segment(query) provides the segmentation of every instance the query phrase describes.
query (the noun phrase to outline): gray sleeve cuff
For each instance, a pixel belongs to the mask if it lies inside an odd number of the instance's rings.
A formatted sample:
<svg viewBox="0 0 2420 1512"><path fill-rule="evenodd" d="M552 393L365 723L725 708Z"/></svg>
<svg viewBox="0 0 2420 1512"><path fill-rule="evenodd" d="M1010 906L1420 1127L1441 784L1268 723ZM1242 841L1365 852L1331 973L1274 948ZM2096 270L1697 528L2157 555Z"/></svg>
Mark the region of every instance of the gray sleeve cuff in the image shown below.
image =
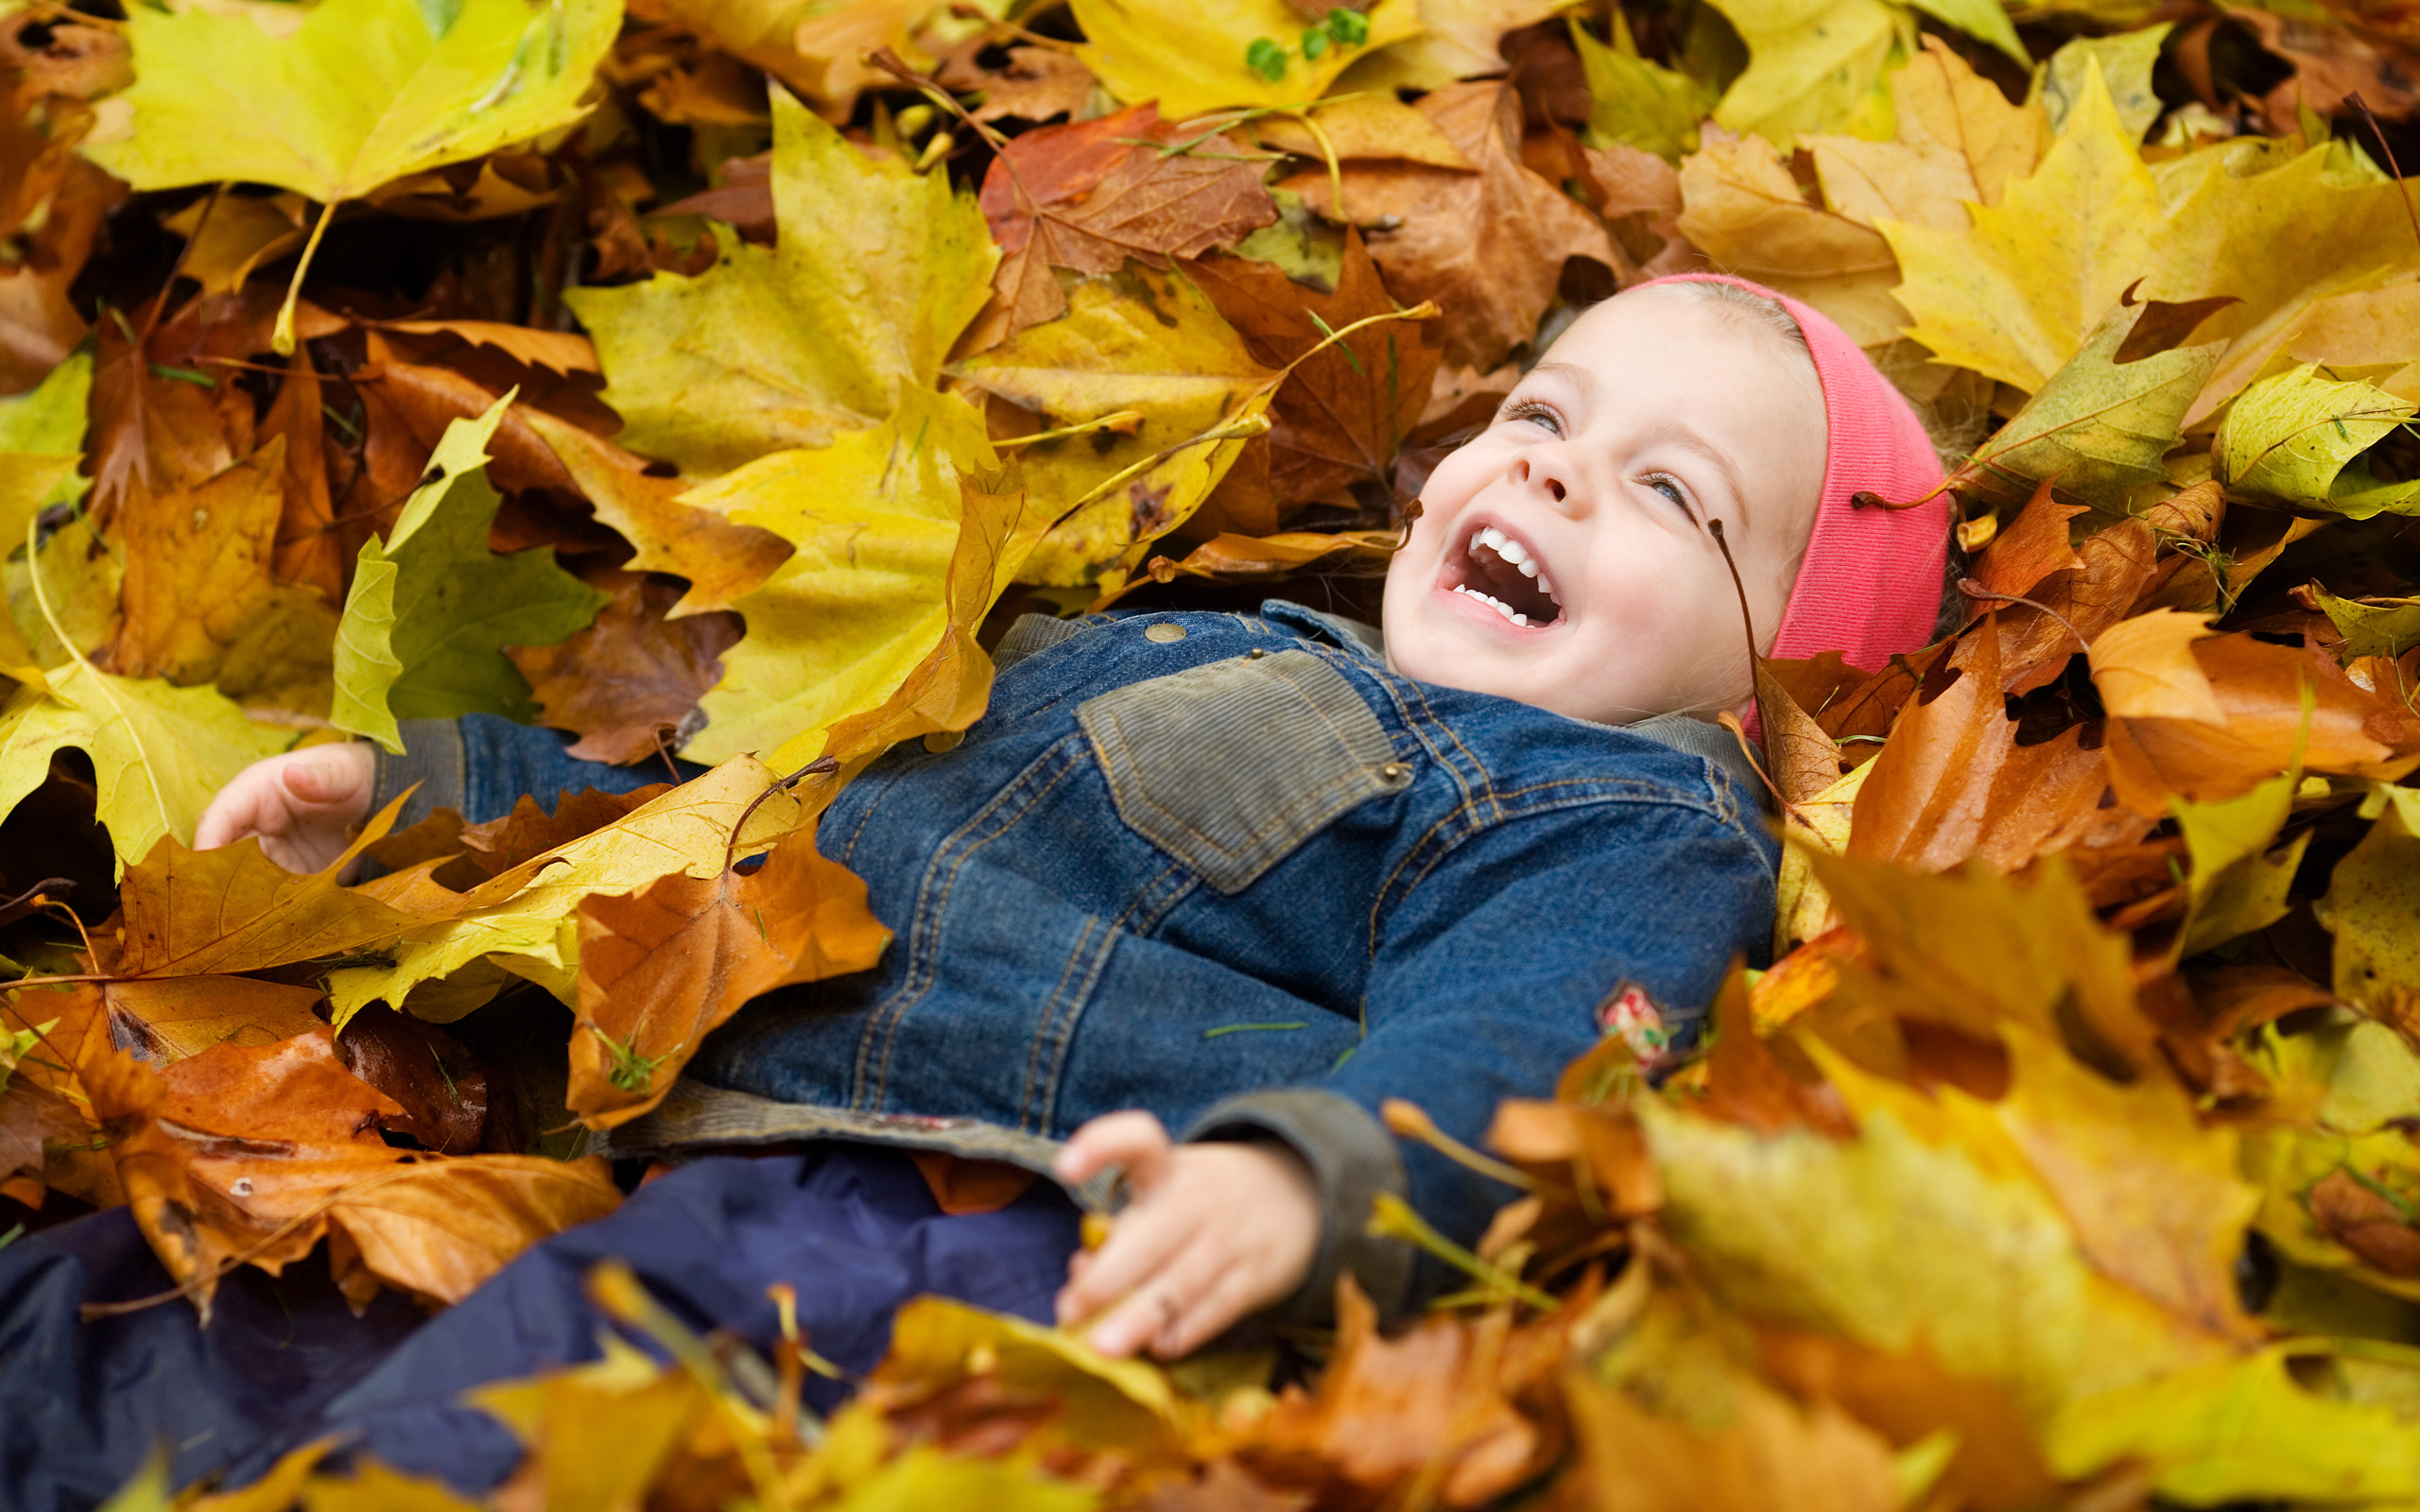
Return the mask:
<svg viewBox="0 0 2420 1512"><path fill-rule="evenodd" d="M398 721L405 751L398 756L371 742L374 770L369 813L373 814L418 783L393 827L399 831L426 818L437 808L464 809L466 791L466 758L459 724L454 719L406 719Z"/></svg>
<svg viewBox="0 0 2420 1512"><path fill-rule="evenodd" d="M1332 1322L1338 1277L1351 1273L1383 1316L1397 1316L1409 1303L1414 1254L1404 1242L1372 1236L1367 1230L1378 1194L1406 1194L1408 1178L1401 1156L1386 1127L1361 1105L1332 1091L1311 1088L1281 1088L1237 1095L1212 1106L1183 1133L1185 1141L1233 1141L1275 1137L1308 1163L1318 1185L1322 1210L1322 1237L1309 1277L1299 1293L1272 1312L1282 1321L1322 1326Z"/></svg>

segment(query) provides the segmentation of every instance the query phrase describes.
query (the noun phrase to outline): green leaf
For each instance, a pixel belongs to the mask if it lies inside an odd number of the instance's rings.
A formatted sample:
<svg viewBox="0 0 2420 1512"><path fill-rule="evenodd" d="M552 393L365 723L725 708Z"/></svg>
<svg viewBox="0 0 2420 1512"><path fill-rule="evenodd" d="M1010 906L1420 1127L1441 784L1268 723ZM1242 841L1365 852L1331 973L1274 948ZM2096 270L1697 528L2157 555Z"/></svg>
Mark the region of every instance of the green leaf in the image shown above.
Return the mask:
<svg viewBox="0 0 2420 1512"><path fill-rule="evenodd" d="M1593 145L1628 144L1675 162L1697 147L1699 123L1714 112L1716 94L1688 76L1650 61L1639 54L1621 10L1616 9L1613 45L1601 43L1574 19L1568 26L1582 60L1592 103L1587 130Z"/></svg>
<svg viewBox="0 0 2420 1512"><path fill-rule="evenodd" d="M88 155L141 191L234 180L274 184L325 204L355 198L405 175L475 158L576 120L595 68L620 28L620 0L559 0L536 8L519 0L458 0L441 8L414 0L325 0L304 11L291 37L273 37L247 16L133 5L124 25L137 77L123 98L134 112L131 136L88 146Z"/></svg>
<svg viewBox="0 0 2420 1512"><path fill-rule="evenodd" d="M1288 63L1286 50L1271 39L1265 37L1255 37L1247 46L1245 56L1246 65L1265 79L1275 82L1283 78Z"/></svg>
<svg viewBox="0 0 2420 1512"><path fill-rule="evenodd" d="M86 427L87 408L94 367L91 352L78 350L53 368L41 384L27 393L0 400L0 453L60 454L80 451Z"/></svg>
<svg viewBox="0 0 2420 1512"><path fill-rule="evenodd" d="M987 301L996 250L973 197L953 194L945 172L918 176L895 159L875 163L784 92L773 91L772 186L778 245L769 250L724 234L719 262L694 279L662 272L643 284L569 291L565 297L589 330L610 384L602 397L624 418L621 445L673 461L693 476L725 472L780 449L828 444L838 434L877 424L892 412L902 384L931 387L953 342Z"/></svg>
<svg viewBox="0 0 2420 1512"><path fill-rule="evenodd" d="M2420 643L2420 598L2389 599L2370 604L2338 597L2315 587L2308 591L2313 603L2327 615L2343 641L2338 654L2346 661L2368 657L2397 659Z"/></svg>
<svg viewBox="0 0 2420 1512"><path fill-rule="evenodd" d="M2152 305L2118 305L2100 320L2079 352L2051 375L2015 416L1958 471L1956 485L2007 504L2022 503L2041 481L2057 475L2060 489L2083 500L2120 505L2128 489L2166 477L2160 460L2181 438L2182 419L2224 351L2223 342L2181 348L2120 364L2114 357Z"/></svg>
<svg viewBox="0 0 2420 1512"><path fill-rule="evenodd" d="M211 687L178 688L159 679L135 680L99 672L79 660L48 676L46 692L23 688L0 720L0 817L48 779L52 755L68 747L85 750L95 766L99 821L109 830L119 870L145 856L164 834L190 845L194 824L217 790L246 765L290 745L294 733L252 725L235 704Z"/></svg>
<svg viewBox="0 0 2420 1512"><path fill-rule="evenodd" d="M2270 849L2289 816L2302 775L2299 765L2235 799L2207 802L2176 799L2176 817L2193 864L2187 883L2187 924L2178 953L2181 959L2273 924L2288 914L2287 894L2310 837L2307 832L2272 856Z"/></svg>
<svg viewBox="0 0 2420 1512"><path fill-rule="evenodd" d="M85 431L93 362L90 352L78 351L58 364L37 387L23 395L0 400L0 558L24 541L30 515L50 506L75 503L90 483L75 472ZM14 631L0 618L0 664L29 660Z"/></svg>
<svg viewBox="0 0 2420 1512"><path fill-rule="evenodd" d="M2174 24L2165 23L2114 36L2074 39L2059 48L2040 76L2036 90L2048 113L2053 133L2064 131L2069 111L2089 89L2089 75L2097 62L2122 129L2137 144L2164 109L2152 86L2152 74L2163 42Z"/></svg>
<svg viewBox="0 0 2420 1512"><path fill-rule="evenodd" d="M1909 0L1912 7L1996 48L2030 71L2033 60L2018 38L2010 18L1997 0Z"/></svg>
<svg viewBox="0 0 2420 1512"><path fill-rule="evenodd" d="M2214 449L2214 472L2232 496L2324 510L2365 520L2381 512L2420 513L2420 481L2382 483L2357 457L2414 415L2415 406L2371 384L2322 378L2317 364L2308 364L2251 385L2234 403L2221 425Z"/></svg>
<svg viewBox="0 0 2420 1512"><path fill-rule="evenodd" d="M502 557L487 550L488 533L501 498L485 479L486 445L513 396L508 393L475 421L453 421L429 460L437 476L413 491L388 540L365 542L337 636L333 722L341 729L371 736L394 752L403 750L397 719L488 713L526 721L536 714L526 680L502 652L505 645L551 645L586 627L608 598L562 571L544 546Z"/></svg>

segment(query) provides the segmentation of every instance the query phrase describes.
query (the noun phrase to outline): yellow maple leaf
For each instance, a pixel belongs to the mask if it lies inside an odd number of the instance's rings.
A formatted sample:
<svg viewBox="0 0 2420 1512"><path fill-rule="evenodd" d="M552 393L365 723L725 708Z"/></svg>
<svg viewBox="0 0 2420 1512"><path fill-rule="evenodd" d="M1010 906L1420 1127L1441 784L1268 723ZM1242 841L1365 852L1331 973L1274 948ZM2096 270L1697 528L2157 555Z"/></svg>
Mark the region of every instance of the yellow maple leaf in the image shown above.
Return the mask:
<svg viewBox="0 0 2420 1512"><path fill-rule="evenodd" d="M2259 374L2319 301L2407 280L2420 268L2420 247L2412 236L2402 187L2342 142L2306 149L2258 139L2220 145L2160 166L2154 175L2167 217L2154 235L2157 261L2148 268L2142 297L2174 301L2224 294L2239 301L2213 315L2197 335L2231 344L2184 421L2194 428Z"/></svg>
<svg viewBox="0 0 2420 1512"><path fill-rule="evenodd" d="M1878 0L1720 0L1715 8L1730 20L1750 51L1750 64L1723 94L1714 118L1729 131L1760 134L1787 152L1800 131L1841 131L1875 139L1890 134L1892 103L1884 80L1894 55L1911 43L1913 28L1905 12Z"/></svg>
<svg viewBox="0 0 2420 1512"><path fill-rule="evenodd" d="M1885 143L1838 135L1808 136L1801 144L1812 153L1825 200L1835 212L1869 226L1890 219L1955 232L1967 227L1966 204L1998 204L2009 181L2031 174L2039 157L2043 133L2039 110L2010 103L1997 85L1980 76L1940 39L1927 37L1922 53L1889 77L1895 112L1895 135Z"/></svg>
<svg viewBox="0 0 2420 1512"><path fill-rule="evenodd" d="M591 332L610 384L603 397L626 421L618 440L632 451L671 460L694 476L725 472L784 448L822 445L842 432L877 424L892 413L902 385L932 386L950 346L987 300L996 251L972 196L953 194L945 173L917 174L896 160L874 162L783 91L775 90L772 188L779 245L769 249L725 236L717 264L695 278L661 272L642 284L568 291L565 298Z"/></svg>
<svg viewBox="0 0 2420 1512"><path fill-rule="evenodd" d="M1906 316L1891 294L1900 275L1889 243L1871 226L1809 202L1772 144L1761 135L1731 136L1717 129L1706 130L1702 149L1683 160L1679 173L1684 207L1678 228L1716 265L1805 301L1838 321L1860 346L1874 347L1895 339Z"/></svg>
<svg viewBox="0 0 2420 1512"><path fill-rule="evenodd" d="M1050 585L1083 584L1135 544L1154 539L1191 516L1227 470L1223 465L1199 470L1178 490L1151 465L1228 421L1277 375L1253 359L1240 336L1184 275L1137 269L1118 278L1088 281L1072 291L1068 315L1018 333L1006 343L954 367L955 374L1034 414L1044 434L1074 430L1115 417L1127 417L1115 430L1084 431L1016 447L1033 513L1050 528L1023 568L1025 580ZM1136 472L1092 504L1079 504L1107 481Z"/></svg>
<svg viewBox="0 0 2420 1512"><path fill-rule="evenodd" d="M1915 318L1907 333L1946 363L1965 367L2031 393L2076 353L2097 323L2153 265L2152 234L2160 220L2158 188L2119 119L2095 60L2081 97L2035 172L2008 182L2000 204L1969 206L1970 227L1960 231L1890 220L1878 222L1906 276L1894 295Z"/></svg>
<svg viewBox="0 0 2420 1512"><path fill-rule="evenodd" d="M709 724L686 749L693 760L719 761L744 750L764 751L783 771L814 758L826 727L886 700L942 636L949 617L942 589L963 517L959 480L996 464L977 411L963 399L909 387L891 420L822 447L777 452L684 496L684 502L779 535L797 549L763 584L734 602L750 633L722 657L726 675L702 701Z"/></svg>
<svg viewBox="0 0 2420 1512"><path fill-rule="evenodd" d="M1283 0L1200 0L1174 6L1137 0L1072 0L1071 10L1087 40L1076 54L1115 98L1130 104L1157 100L1163 118L1179 119L1225 107L1268 107L1305 104L1322 95L1340 74L1362 55L1422 31L1418 0L1379 0L1359 17L1359 41L1306 26L1306 16Z"/></svg>
<svg viewBox="0 0 2420 1512"><path fill-rule="evenodd" d="M131 135L85 148L102 165L143 191L232 180L270 184L304 195L324 207L296 269L277 331L277 352L292 351L294 299L336 206L395 180L542 134L577 118L596 66L620 29L620 0L570 0L536 9L517 0L463 0L449 9L424 6L415 0L329 0L305 11L290 36L277 37L247 16L136 8L124 24L138 77L125 97L134 112Z"/></svg>

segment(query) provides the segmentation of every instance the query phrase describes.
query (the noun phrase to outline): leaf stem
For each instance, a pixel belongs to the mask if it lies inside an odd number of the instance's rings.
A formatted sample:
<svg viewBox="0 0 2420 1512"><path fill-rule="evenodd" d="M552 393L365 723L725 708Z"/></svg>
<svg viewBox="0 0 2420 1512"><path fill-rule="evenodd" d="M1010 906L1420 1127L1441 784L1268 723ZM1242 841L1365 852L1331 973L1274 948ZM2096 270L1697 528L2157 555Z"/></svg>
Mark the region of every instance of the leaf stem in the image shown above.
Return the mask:
<svg viewBox="0 0 2420 1512"><path fill-rule="evenodd" d="M111 706L134 748L154 800L164 831L169 829L169 807L164 794L161 791L157 769L137 728L107 681L74 644L58 619L43 583L39 558L39 514L28 520L26 575L43 620L68 657L93 677L94 685ZM58 698L55 688L49 696ZM112 836L113 850L118 837Z"/></svg>
<svg viewBox="0 0 2420 1512"><path fill-rule="evenodd" d="M1066 438L1098 429L1115 427L1133 423L1146 418L1141 410L1120 410L1075 424L1039 432L1026 436L992 440L994 450L1004 450Z"/></svg>
<svg viewBox="0 0 2420 1512"><path fill-rule="evenodd" d="M324 206L302 249L276 322L271 347L281 357L291 356L296 347L295 323L301 287L340 200L332 200Z"/></svg>

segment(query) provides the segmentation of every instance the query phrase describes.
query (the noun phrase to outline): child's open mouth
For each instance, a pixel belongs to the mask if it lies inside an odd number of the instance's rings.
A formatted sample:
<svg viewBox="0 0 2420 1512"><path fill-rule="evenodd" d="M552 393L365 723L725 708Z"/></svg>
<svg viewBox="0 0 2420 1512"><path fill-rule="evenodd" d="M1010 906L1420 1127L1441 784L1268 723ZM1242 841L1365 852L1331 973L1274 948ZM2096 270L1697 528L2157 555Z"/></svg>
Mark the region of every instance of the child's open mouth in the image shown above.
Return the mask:
<svg viewBox="0 0 2420 1512"><path fill-rule="evenodd" d="M1499 612L1512 626L1540 628L1559 621L1564 608L1542 566L1522 544L1493 525L1480 525L1469 536L1463 552L1447 561L1444 578L1448 591L1469 597Z"/></svg>

